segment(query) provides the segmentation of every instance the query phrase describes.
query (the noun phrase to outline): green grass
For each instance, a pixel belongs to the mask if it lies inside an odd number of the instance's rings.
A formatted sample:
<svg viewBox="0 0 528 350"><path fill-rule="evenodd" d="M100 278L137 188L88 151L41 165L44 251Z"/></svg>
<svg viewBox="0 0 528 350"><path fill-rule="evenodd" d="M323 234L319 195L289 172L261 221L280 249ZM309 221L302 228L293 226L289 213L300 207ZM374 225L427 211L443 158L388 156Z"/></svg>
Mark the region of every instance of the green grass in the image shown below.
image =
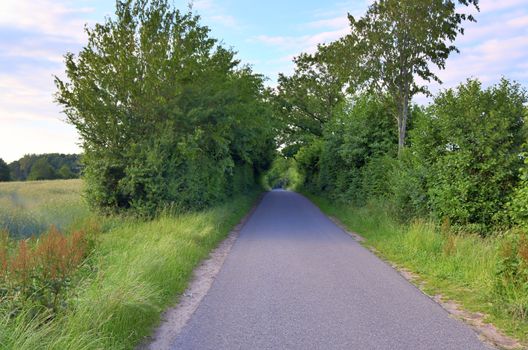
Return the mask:
<svg viewBox="0 0 528 350"><path fill-rule="evenodd" d="M55 225L61 230L67 230L74 225L79 225L83 220L92 215L81 197L82 187L82 180L55 180L50 181L6 182L0 182L0 229L7 229L11 236L15 238L24 238L33 235L39 235L48 229L50 225Z"/></svg>
<svg viewBox="0 0 528 350"><path fill-rule="evenodd" d="M201 212L176 215L167 214L148 222L127 218L116 220L111 228L101 235L95 250L83 274L83 278L68 300L68 308L52 321L43 323L41 319L34 319L30 314L22 314L15 319L0 315L0 349L29 349L133 349L159 323L161 313L176 302L178 297L185 289L194 269L246 214L256 199L258 191L250 194L233 198L229 202ZM72 199L72 203L80 203L79 194L69 196L64 191L60 191L61 183L46 184L56 190L57 197L64 195L66 200ZM36 213L48 213L36 204L27 204ZM42 198L42 204L55 200L43 194L32 198ZM35 192L23 188L23 184L17 184L20 191L27 191L33 197ZM80 188L80 183L62 182L69 186ZM39 186L35 183L28 183L28 187ZM16 215L24 216L24 212Z"/></svg>
<svg viewBox="0 0 528 350"><path fill-rule="evenodd" d="M308 195L326 214L337 218L350 230L358 233L366 239L365 245L374 247L382 257L417 274L426 291L431 295L440 294L463 305L467 310L483 312L488 315L486 321L491 322L508 334L524 342L528 342L528 319L516 317L512 310L524 308L528 305L528 294L521 289L514 289L505 297L498 297L494 287L497 279L497 272L499 261L499 250L503 239L499 237L483 238L473 235L455 234L443 234L437 225L427 221L416 221L410 224L400 224L390 216L382 204L372 204L359 208L330 201L318 196Z"/></svg>

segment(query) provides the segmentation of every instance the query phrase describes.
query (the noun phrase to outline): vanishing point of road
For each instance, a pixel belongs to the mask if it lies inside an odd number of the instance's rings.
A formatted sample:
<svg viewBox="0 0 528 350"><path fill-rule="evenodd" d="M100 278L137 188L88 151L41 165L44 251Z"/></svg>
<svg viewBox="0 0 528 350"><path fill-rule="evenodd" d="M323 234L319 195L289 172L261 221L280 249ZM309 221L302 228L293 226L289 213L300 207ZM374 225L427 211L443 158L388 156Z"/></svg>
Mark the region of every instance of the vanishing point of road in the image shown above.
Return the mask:
<svg viewBox="0 0 528 350"><path fill-rule="evenodd" d="M448 313L407 281L391 267L362 246L325 216L318 208L301 195L286 191L272 191L266 195L245 225L208 293L172 345L172 349L218 350L253 349L292 349L307 350L358 349L423 350L448 349L465 350L490 349L479 340L475 332L463 323L450 317Z"/></svg>

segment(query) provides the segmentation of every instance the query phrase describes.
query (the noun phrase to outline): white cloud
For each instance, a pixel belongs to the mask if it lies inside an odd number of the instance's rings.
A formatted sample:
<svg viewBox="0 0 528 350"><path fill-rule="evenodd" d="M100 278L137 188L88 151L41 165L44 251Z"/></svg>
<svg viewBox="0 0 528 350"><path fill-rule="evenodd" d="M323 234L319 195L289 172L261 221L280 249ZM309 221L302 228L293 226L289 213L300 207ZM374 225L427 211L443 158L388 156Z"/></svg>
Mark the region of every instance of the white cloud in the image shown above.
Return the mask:
<svg viewBox="0 0 528 350"><path fill-rule="evenodd" d="M198 1L193 1L191 4L194 9L201 11L211 10L214 8L214 4L213 0L196 0Z"/></svg>
<svg viewBox="0 0 528 350"><path fill-rule="evenodd" d="M512 19L507 22L508 25L512 27L517 27L524 28L528 27L528 15L524 16L522 16Z"/></svg>
<svg viewBox="0 0 528 350"><path fill-rule="evenodd" d="M345 27L336 30L320 32L312 35L292 36L276 36L260 35L250 39L267 45L274 46L294 52L293 56L294 56L303 52L314 52L316 49L318 44L327 43L338 39L348 33L349 28Z"/></svg>
<svg viewBox="0 0 528 350"><path fill-rule="evenodd" d="M0 59L3 63L0 69L0 156L9 161L17 159L26 153L61 152L79 152L76 144L78 137L74 128L66 124L58 106L54 103L52 94L55 90L53 75L64 71L62 55L68 51L77 51L86 40L84 26L95 10L78 6L78 2L66 0L62 1L44 0L34 1L26 0L0 1L0 30L9 32L0 43Z"/></svg>
<svg viewBox="0 0 528 350"><path fill-rule="evenodd" d="M45 69L39 68L26 67L25 71L20 71L16 76L4 73L0 75L0 122L3 124L7 120L15 120L15 119L35 121L52 120L59 120L64 117L60 114L60 108L54 104L52 94L55 89L51 72Z"/></svg>
<svg viewBox="0 0 528 350"><path fill-rule="evenodd" d="M212 22L217 23L225 27L236 29L240 28L240 26L234 16L227 15L223 14L225 15L213 15L208 17Z"/></svg>
<svg viewBox="0 0 528 350"><path fill-rule="evenodd" d="M479 2L480 12L483 13L489 13L504 10L510 9L514 7L526 6L526 0L483 0Z"/></svg>
<svg viewBox="0 0 528 350"><path fill-rule="evenodd" d="M31 31L43 35L53 36L57 39L76 42L82 42L84 39L83 26L86 21L81 19L82 16L93 12L94 10L90 8L77 8L69 6L64 1L42 0L37 1L25 0L17 0L15 1L4 1L0 2L0 26L14 28Z"/></svg>
<svg viewBox="0 0 528 350"><path fill-rule="evenodd" d="M304 52L308 53L312 53L316 51L318 44L327 43L338 39L348 34L350 30L347 14L349 13L355 16L361 16L374 0L348 0L311 12L312 20L299 24L294 27L299 31L304 32L303 34L286 36L264 34L252 37L247 41L260 43L274 48L280 52L279 58L266 61L270 65L275 65L275 69L272 69L272 81L274 81L279 72L287 75L293 73L294 65L292 61L294 57Z"/></svg>
<svg viewBox="0 0 528 350"><path fill-rule="evenodd" d="M349 25L348 17L343 15L334 18L322 19L314 21L308 23L303 27L310 28L317 28L315 29L324 28L347 28Z"/></svg>
<svg viewBox="0 0 528 350"><path fill-rule="evenodd" d="M25 154L34 153L79 153L80 149L78 145L75 129L67 124L55 122L37 123L25 123L20 121L9 123L0 120L2 126L0 129L0 157L7 162L11 162L18 159Z"/></svg>
<svg viewBox="0 0 528 350"><path fill-rule="evenodd" d="M437 73L444 82L442 86L431 84L431 88L434 92L441 88L448 88L456 86L470 77L477 78L487 85L496 83L502 76L525 83L527 76L526 71L528 59L528 8L521 5L526 1L508 0L499 2L484 0L480 3L482 12L477 15L477 23L467 24L465 35L459 38L456 43L462 51L460 55L454 54L448 59L446 70ZM491 13L492 10L500 12Z"/></svg>
<svg viewBox="0 0 528 350"><path fill-rule="evenodd" d="M236 18L226 13L225 9L213 0L198 0L191 3L193 10L195 10L204 18L205 22L208 22L220 25L227 28L239 30L242 29L242 25L238 21Z"/></svg>

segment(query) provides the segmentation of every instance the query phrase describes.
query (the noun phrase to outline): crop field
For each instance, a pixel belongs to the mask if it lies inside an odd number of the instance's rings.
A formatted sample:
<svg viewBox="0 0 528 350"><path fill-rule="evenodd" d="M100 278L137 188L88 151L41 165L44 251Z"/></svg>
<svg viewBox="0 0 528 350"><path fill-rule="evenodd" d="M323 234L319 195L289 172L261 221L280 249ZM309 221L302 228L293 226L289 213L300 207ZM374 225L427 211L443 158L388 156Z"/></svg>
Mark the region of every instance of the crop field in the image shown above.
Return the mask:
<svg viewBox="0 0 528 350"><path fill-rule="evenodd" d="M90 216L90 212L82 197L83 180L54 180L52 181L17 182L8 182L0 183L0 229L6 230L12 238L23 238L39 235L49 229L52 224L60 230L67 230L77 225Z"/></svg>

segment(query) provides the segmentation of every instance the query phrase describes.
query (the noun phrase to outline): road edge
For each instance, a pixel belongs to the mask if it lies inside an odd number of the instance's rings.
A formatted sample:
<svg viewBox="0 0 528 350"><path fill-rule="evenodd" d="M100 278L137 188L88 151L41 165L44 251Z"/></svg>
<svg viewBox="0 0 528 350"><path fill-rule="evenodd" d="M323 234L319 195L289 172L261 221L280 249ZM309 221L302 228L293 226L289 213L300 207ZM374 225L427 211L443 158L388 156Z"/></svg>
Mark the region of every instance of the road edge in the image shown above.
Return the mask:
<svg viewBox="0 0 528 350"><path fill-rule="evenodd" d="M372 246L369 245L366 239L356 232L349 231L345 225L336 217L328 215L321 210L322 213L327 217L343 231L390 266L406 280L414 286L423 294L440 306L451 316L461 321L472 329L485 344L492 346L498 349L509 350L526 349L522 343L512 337L506 335L500 330L492 324L485 322L486 314L464 310L460 304L453 300L447 299L443 294L430 295L424 289L424 283L419 276L408 269L392 262L385 258L382 253Z"/></svg>
<svg viewBox="0 0 528 350"><path fill-rule="evenodd" d="M191 318L203 299L207 294L215 280L238 237L242 229L254 213L267 192L263 192L257 199L249 211L220 244L211 251L207 259L203 260L200 264L193 272L193 277L184 293L180 295L176 305L166 310L162 315L161 322L152 333L153 334L135 349L138 350L170 350L173 343L176 338Z"/></svg>

